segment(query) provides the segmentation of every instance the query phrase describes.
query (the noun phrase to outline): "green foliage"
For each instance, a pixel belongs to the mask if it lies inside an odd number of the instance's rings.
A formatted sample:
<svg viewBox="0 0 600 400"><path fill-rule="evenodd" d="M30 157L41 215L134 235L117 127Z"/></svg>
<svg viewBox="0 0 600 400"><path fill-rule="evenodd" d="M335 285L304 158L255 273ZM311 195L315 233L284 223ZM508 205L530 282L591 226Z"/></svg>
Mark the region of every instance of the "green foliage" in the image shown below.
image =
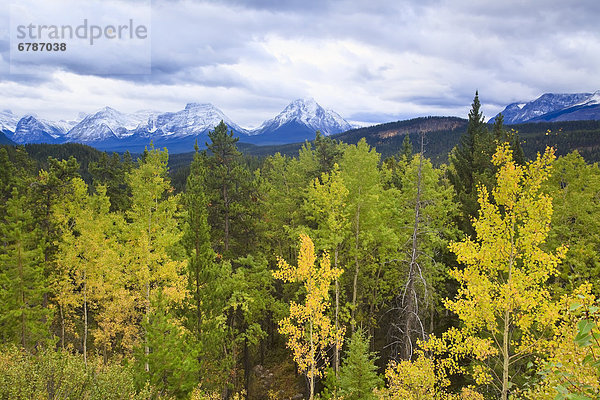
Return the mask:
<svg viewBox="0 0 600 400"><path fill-rule="evenodd" d="M481 106L477 91L469 115L469 120L466 133L461 137L459 145L451 152L449 159L451 167L449 171L449 178L456 191L456 198L461 208L462 215L459 221L459 225L463 231L472 236L474 232L470 220L475 217L478 209L477 194L477 188L481 183L490 190L493 184L494 169L490 159L495 149L492 135L489 133L480 108Z"/></svg>
<svg viewBox="0 0 600 400"><path fill-rule="evenodd" d="M564 243L570 247L560 268L558 278L555 285L558 294L567 293L573 290L585 281L592 283L594 294L600 294L600 285L596 278L600 272L600 260L598 256L600 249L600 169L597 164L588 165L576 151L566 156L558 158L554 164L553 173L543 187L544 192L553 197L553 206L552 227L548 236L547 248L552 248Z"/></svg>
<svg viewBox="0 0 600 400"><path fill-rule="evenodd" d="M597 293L600 171L575 153L555 161L554 173L546 182L550 155L526 165L521 158L517 132L505 129L499 117L488 133L476 96L470 116L469 133L454 153L451 167L435 168L468 125L459 118L425 118L354 130L335 137L322 136L265 159L243 157L237 149L243 147L222 122L211 132L208 152L181 155L175 160L177 185L169 180L169 158L166 152L147 148L135 165L130 154L110 155L81 146L31 146L0 149L0 342L18 344L24 351L6 347L0 354L0 397L48 398L48 390L63 398L222 398L245 392L249 399L272 398L285 379L290 396L299 390L289 384L294 369L284 348L286 340L304 374L315 379L334 357L321 398L390 398L481 399L456 373L464 373L489 393L501 385L537 400L596 396L598 376L596 361L597 306L590 298ZM394 354L392 330L402 325L405 314L397 311L398 301L408 289L418 300L419 331L439 333L416 358L388 364L388 388L372 389L381 385L374 366L376 352L384 364ZM597 121L518 126L526 155L543 142L589 146L598 127ZM453 200L452 178L461 201L470 198L480 210L469 239L458 242L468 228L456 226L457 213L476 215ZM347 322L366 330L353 336L340 374L338 356ZM296 240L301 233L312 236L317 253L324 252L320 266L307 261L307 249ZM414 156L412 146L420 132L425 131L428 159ZM416 255L419 276L407 290L407 261ZM447 266L457 262L446 246L453 239L452 249L463 265L447 274ZM400 153L382 162L374 146ZM419 218L415 218L418 174L421 180ZM279 263L277 259L300 259L298 268ZM564 243L570 246L563 264L558 264ZM504 143L502 154L490 161L498 143ZM274 281L273 271L278 269L285 283ZM371 353L363 336L370 336L375 352ZM539 141L541 126L553 129ZM446 304L453 312L441 308L444 298L452 298ZM572 292L585 296L574 302ZM504 174L496 185L495 172ZM469 175L456 185L459 174ZM591 279L585 290L577 286ZM508 383L494 378L508 375ZM476 198L478 181L482 195Z"/></svg>
<svg viewBox="0 0 600 400"><path fill-rule="evenodd" d="M6 214L3 222L0 226L0 241L4 244L0 254L0 337L3 342L18 343L25 348L30 349L48 340L47 322L51 314L50 310L43 307L43 297L48 291L48 286L43 273L42 258L43 254L37 240L37 234L31 212L26 205L25 197L20 194L15 186L12 191L12 196L6 203Z"/></svg>
<svg viewBox="0 0 600 400"><path fill-rule="evenodd" d="M334 164L339 163L343 152L340 142L337 141L328 136L325 136L318 131L317 130L314 142L316 156L319 163L321 173L327 173L333 168Z"/></svg>
<svg viewBox="0 0 600 400"><path fill-rule="evenodd" d="M561 247L554 252L546 252L542 248L549 230L552 213L551 198L541 192L541 185L550 174L554 153L550 148L535 161L525 166L516 166L507 143L498 148L492 162L498 167L497 186L492 190L493 202L489 197L487 188L481 184L479 191L480 216L473 223L476 234L476 241L467 238L460 242L452 242L449 249L457 255L457 261L464 264L465 268L456 268L449 273L459 282L460 287L455 299L446 301L447 308L457 314L463 324L460 329L452 328L441 335L449 344L447 350L455 360L467 356L472 358L474 364L472 374L478 384L494 384L503 399L507 399L509 388L516 384L514 371L534 354L535 350L545 338L543 332L553 325L558 317L556 308L545 284L554 273L564 256L567 248ZM432 349L440 350L434 339Z"/></svg>
<svg viewBox="0 0 600 400"><path fill-rule="evenodd" d="M168 304L160 295L153 307L154 311L148 321L143 324L147 336L145 344L150 349L146 355L143 346L137 349L136 375L138 388L143 389L148 382L151 387L151 398L165 397L170 398L184 399L196 387L200 366L198 362L198 349L192 334L173 316L173 311L168 309Z"/></svg>
<svg viewBox="0 0 600 400"><path fill-rule="evenodd" d="M377 358L375 353L369 351L369 340L361 330L357 330L350 339L346 356L343 361L339 377L339 394L340 398L351 400L362 400L377 399L374 390L382 385L382 379L377 373L377 366L374 364Z"/></svg>
<svg viewBox="0 0 600 400"><path fill-rule="evenodd" d="M132 163L122 161L120 156L116 152L109 157L106 153L102 153L98 161L90 161L88 168L93 180L94 185L103 184L106 188L106 192L110 200L110 210L123 212L127 210L131 207L130 189L128 186L125 178L127 173L130 173L133 167Z"/></svg>
<svg viewBox="0 0 600 400"><path fill-rule="evenodd" d="M149 394L144 390L137 392L134 383L134 374L131 368L122 366L117 363L104 363L100 358L95 358L85 365L82 357L63 350L45 350L34 355L13 346L4 346L0 351L0 398L7 399L69 399L76 400L83 399L96 400L147 399Z"/></svg>
<svg viewBox="0 0 600 400"><path fill-rule="evenodd" d="M200 335L202 322L202 291L211 279L210 272L214 265L216 255L212 249L210 241L210 228L208 224L208 200L206 194L206 177L205 156L196 152L190 168L190 174L187 179L186 189L183 200L186 217L182 241L188 255L188 289L193 296L192 306L196 309L189 316L195 326L194 330Z"/></svg>
<svg viewBox="0 0 600 400"><path fill-rule="evenodd" d="M241 161L241 154L235 145L240 138L234 137L233 131L227 132L227 126L222 122L207 134L212 142L206 144L209 154L207 165L211 173L207 175L206 184L209 201L209 220L213 229L211 237L215 243L215 249L229 260L235 252L249 251L252 247L251 240L254 221L250 204L250 200L253 195L252 190L252 179L249 171Z"/></svg>

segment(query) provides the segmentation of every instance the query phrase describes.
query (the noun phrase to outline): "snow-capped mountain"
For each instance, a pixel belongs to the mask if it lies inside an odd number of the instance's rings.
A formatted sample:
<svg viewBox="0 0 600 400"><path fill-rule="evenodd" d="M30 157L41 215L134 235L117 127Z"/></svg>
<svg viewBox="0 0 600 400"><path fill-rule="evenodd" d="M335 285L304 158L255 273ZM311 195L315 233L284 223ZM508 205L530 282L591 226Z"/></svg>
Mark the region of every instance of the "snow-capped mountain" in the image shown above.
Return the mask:
<svg viewBox="0 0 600 400"><path fill-rule="evenodd" d="M513 103L507 106L502 112L505 124L515 124L527 122L600 119L600 91L593 93L557 94L547 93L532 101L520 103ZM489 121L493 122L495 117Z"/></svg>
<svg viewBox="0 0 600 400"><path fill-rule="evenodd" d="M58 143L62 142L68 130L68 124L49 121L38 118L32 115L27 115L19 120L15 129L14 133L8 135L9 139L16 143L22 144L29 143Z"/></svg>
<svg viewBox="0 0 600 400"><path fill-rule="evenodd" d="M275 118L266 121L258 128L252 132L252 136L249 141L256 143L273 144L299 142L314 139L316 131L318 130L325 135L330 135L346 131L354 127L334 111L325 109L318 104L313 98L308 99L298 99L292 102L279 114Z"/></svg>
<svg viewBox="0 0 600 400"><path fill-rule="evenodd" d="M0 131L5 132L14 132L20 118L17 115L13 114L11 110L2 110L0 113Z"/></svg>
<svg viewBox="0 0 600 400"><path fill-rule="evenodd" d="M145 126L150 118L157 113L150 111L141 111L131 114L123 113L110 107L105 107L97 112L84 118L67 133L66 141L82 143L91 143L109 140L121 139L133 135L133 130L137 128L141 125Z"/></svg>
<svg viewBox="0 0 600 400"><path fill-rule="evenodd" d="M196 103L188 103L184 110L176 112L169 112L157 115L149 120L145 129L147 133L152 133L151 136L171 139L206 134L222 121L232 130L238 134L247 134L247 131L236 124L221 111L221 110L209 103L202 104Z"/></svg>
<svg viewBox="0 0 600 400"><path fill-rule="evenodd" d="M182 110L175 112L161 112L144 110L133 113L124 113L113 108L106 107L90 115L80 115L77 120L52 122L29 115L15 122L16 118L8 111L0 115L0 123L5 123L8 138L18 143L55 143L74 142L87 144L105 150L121 151L128 150L135 152L141 151L152 141L156 147L166 147L175 152L192 151L195 141L202 147L208 139L208 132L213 129L222 121L244 142L262 144L291 143L314 139L317 129L327 136L354 128L350 124L334 111L324 109L312 99L300 99L292 102L276 117L263 123L259 128L251 131L240 127L215 106L209 103L190 103Z"/></svg>

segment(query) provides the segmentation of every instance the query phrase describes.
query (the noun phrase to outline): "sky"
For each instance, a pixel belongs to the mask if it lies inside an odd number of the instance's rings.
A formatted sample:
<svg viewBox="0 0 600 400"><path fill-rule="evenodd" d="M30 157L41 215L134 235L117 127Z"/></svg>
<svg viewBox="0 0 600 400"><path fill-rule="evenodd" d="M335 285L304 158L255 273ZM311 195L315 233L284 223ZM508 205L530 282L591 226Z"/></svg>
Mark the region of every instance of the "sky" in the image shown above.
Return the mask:
<svg viewBox="0 0 600 400"><path fill-rule="evenodd" d="M533 100L544 93L593 92L600 89L600 2L596 0L581 1L549 0L442 1L318 0L225 0L219 1L173 0L87 1L86 6L76 10L48 0L19 0L19 9L9 7L10 1L0 0L0 110L9 109L19 115L30 113L52 120L75 118L80 112L92 113L107 105L127 113L138 110L179 111L189 102L212 103L238 124L249 129L276 115L295 98L313 98L324 107L333 109L349 121L373 124L431 115L449 115L466 117L477 89L485 117L492 117L509 103ZM127 49L122 54L87 45L86 52L61 59L55 53L35 60L27 68L18 59L33 55L9 52L17 44L14 24L43 9L42 2L55 8L43 11L59 19L70 15L74 21L89 16L91 22L100 18L105 23L131 16L148 22L148 38L142 47Z"/></svg>

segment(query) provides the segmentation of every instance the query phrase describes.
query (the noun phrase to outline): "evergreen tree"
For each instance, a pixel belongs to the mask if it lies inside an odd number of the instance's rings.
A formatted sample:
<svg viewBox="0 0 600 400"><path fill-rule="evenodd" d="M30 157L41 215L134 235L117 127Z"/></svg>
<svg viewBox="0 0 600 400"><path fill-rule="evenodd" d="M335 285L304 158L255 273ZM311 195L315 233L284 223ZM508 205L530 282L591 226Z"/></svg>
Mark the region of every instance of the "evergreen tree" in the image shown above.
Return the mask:
<svg viewBox="0 0 600 400"><path fill-rule="evenodd" d="M334 164L339 163L343 153L342 145L337 141L328 136L323 135L320 131L317 131L314 143L315 147L315 152L320 168L320 173L328 173L333 168Z"/></svg>
<svg viewBox="0 0 600 400"><path fill-rule="evenodd" d="M183 199L186 216L186 222L183 241L188 257L188 288L192 294L195 311L195 331L200 336L202 329L202 291L214 262L215 255L210 243L210 229L208 225L208 202L205 192L206 171L204 154L200 154L196 144L194 157L190 169L190 173L187 179L186 190Z"/></svg>
<svg viewBox="0 0 600 400"><path fill-rule="evenodd" d="M3 248L0 252L0 336L3 342L19 343L23 348L29 349L48 338L48 318L51 314L49 309L43 307L43 298L48 289L46 280L43 273L42 256L42 250L38 243L31 212L27 207L24 196L20 195L17 189L13 188L11 198L7 200L5 221L0 226L0 239L3 244Z"/></svg>
<svg viewBox="0 0 600 400"><path fill-rule="evenodd" d="M462 215L459 222L460 228L469 235L474 235L471 219L475 217L478 209L477 196L477 185L482 184L489 188L493 187L494 167L490 161L495 149L494 141L485 124L483 115L480 110L481 106L477 91L468 117L467 131L461 138L459 144L450 154L450 163L449 178L455 189L457 200L461 206Z"/></svg>
<svg viewBox="0 0 600 400"><path fill-rule="evenodd" d="M402 160L407 163L411 163L409 162L412 161L413 153L413 147L408 133L407 133L404 138L400 152L399 156L400 160Z"/></svg>
<svg viewBox="0 0 600 400"><path fill-rule="evenodd" d="M207 176L207 187L210 201L209 212L209 221L213 229L212 239L216 241L216 248L226 257L231 258L232 254L239 253L234 251L241 247L251 248L247 242L252 237L244 231L243 224L250 224L254 222L249 213L249 207L248 202L251 195L249 185L251 181L250 172L241 164L241 154L238 150L236 144L240 138L234 137L233 131L227 132L227 127L222 120L208 135L212 142L206 144L210 155L207 160L208 168L210 172Z"/></svg>
<svg viewBox="0 0 600 400"><path fill-rule="evenodd" d="M131 164L123 162L118 154L114 153L109 157L106 153L102 153L100 160L96 162L92 161L89 165L89 172L93 179L95 185L101 184L106 186L106 192L110 199L110 210L124 212L131 206L130 189L127 184L125 177L131 170Z"/></svg>
<svg viewBox="0 0 600 400"><path fill-rule="evenodd" d="M127 215L130 222L126 228L129 252L126 256L131 279L127 284L134 291L138 309L142 309L143 319L148 325L153 309L153 302L160 295L167 304L181 304L185 295L184 262L174 259L173 254L174 246L180 241L181 233L177 225L178 196L169 196L171 189L167 176L168 152L151 148L139 162L139 166L126 176L132 191L132 206ZM145 355L149 356L148 332L144 332L145 344ZM150 367L146 362L146 371Z"/></svg>
<svg viewBox="0 0 600 400"><path fill-rule="evenodd" d="M377 373L376 358L375 354L369 351L369 341L361 330L357 330L352 336L348 346L348 350L341 369L339 379L339 394L341 398L349 400L375 400L377 397L372 390L381 386L383 382Z"/></svg>
<svg viewBox="0 0 600 400"><path fill-rule="evenodd" d="M198 382L198 375L200 368L197 355L198 350L190 332L180 324L169 305L170 301L164 300L160 294L153 302L153 313L144 323L144 329L147 333L146 341L149 351L138 356L137 368L138 372L137 377L146 378L138 382L138 387L143 388L147 381L152 389L151 398L169 398L186 399Z"/></svg>
<svg viewBox="0 0 600 400"><path fill-rule="evenodd" d="M503 115L501 113L494 119L494 124L492 130L492 135L497 145L504 143L508 143L513 153L513 157L515 162L519 165L525 165L525 158L519 139L518 134L519 133L512 129L509 131L506 130L503 123L504 119Z"/></svg>

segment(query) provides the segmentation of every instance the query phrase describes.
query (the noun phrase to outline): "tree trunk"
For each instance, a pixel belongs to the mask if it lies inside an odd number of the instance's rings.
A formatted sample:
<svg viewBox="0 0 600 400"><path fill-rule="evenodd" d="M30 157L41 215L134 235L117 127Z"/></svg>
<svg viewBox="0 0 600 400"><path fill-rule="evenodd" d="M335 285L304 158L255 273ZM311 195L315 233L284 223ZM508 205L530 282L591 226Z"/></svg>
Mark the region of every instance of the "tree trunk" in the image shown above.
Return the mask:
<svg viewBox="0 0 600 400"><path fill-rule="evenodd" d="M64 351L65 345L65 320L64 315L63 308L61 304L59 304L59 308L61 324L61 347Z"/></svg>
<svg viewBox="0 0 600 400"><path fill-rule="evenodd" d="M502 389L501 400L508 400L509 383L510 349L510 332L511 322L510 309L506 308L504 316L503 343L502 354L503 361L502 382ZM507 283L510 289L512 277L512 269L514 262L514 237L511 237L511 252L509 260ZM514 222L513 223L513 232L515 231Z"/></svg>
<svg viewBox="0 0 600 400"><path fill-rule="evenodd" d="M150 285L148 281L146 284L146 303L145 314L146 324L149 324L150 308ZM145 371L149 373L149 364L148 359L149 355L148 334L148 330L146 326L145 333L145 344L144 349L146 361L145 359Z"/></svg>
<svg viewBox="0 0 600 400"><path fill-rule="evenodd" d="M309 380L310 386L310 391L309 400L314 400L315 373L316 375L315 366L316 361L315 358L314 344L313 333L313 323L312 318L309 323L310 348L310 363L311 363Z"/></svg>
<svg viewBox="0 0 600 400"><path fill-rule="evenodd" d="M357 297L357 284L359 272L358 249L359 251L359 236L360 228L359 230L360 220L360 203L357 207L356 221L355 242L355 272L353 282L352 312L351 317L351 332L354 333L356 324L355 317L356 317ZM359 197L360 195L360 189L359 191Z"/></svg>
<svg viewBox="0 0 600 400"><path fill-rule="evenodd" d="M340 362L339 358L340 346L338 335L339 329L339 282L336 276L335 283L335 326L336 340L334 352L334 370L336 378L339 376L339 370ZM338 269L338 246L336 246L334 254L334 258L335 268Z"/></svg>
<svg viewBox="0 0 600 400"><path fill-rule="evenodd" d="M247 398L251 397L250 396L249 390L250 382L250 371L251 369L249 353L248 340L246 337L244 340L244 384Z"/></svg>
<svg viewBox="0 0 600 400"><path fill-rule="evenodd" d="M88 326L87 303L87 291L86 272L84 268L83 279L83 285L84 305L83 303L84 309L84 328L83 343L84 363L87 368L87 344Z"/></svg>
<svg viewBox="0 0 600 400"><path fill-rule="evenodd" d="M503 337L503 346L502 353L503 361L502 384L502 391L501 400L508 400L509 376L509 332L510 324L509 317L510 319L509 310L506 310L504 318L505 318L504 324Z"/></svg>
<svg viewBox="0 0 600 400"><path fill-rule="evenodd" d="M20 303L19 307L21 312L21 344L24 349L26 345L26 330L25 307L24 280L23 263L21 251L21 243L20 241L16 243L17 251L17 262L19 278L19 286L20 284L19 292L19 296Z"/></svg>
<svg viewBox="0 0 600 400"><path fill-rule="evenodd" d="M223 188L224 214L224 252L227 252L229 248L229 201L228 196L227 185L225 184L224 183Z"/></svg>
<svg viewBox="0 0 600 400"><path fill-rule="evenodd" d="M405 298L403 299L404 311L406 317L404 329L404 342L402 358L406 360L411 360L413 353L413 343L412 336L415 329L414 326L415 319L418 319L418 313L417 294L415 288L416 271L418 267L417 261L418 255L418 238L420 218L421 198L422 171L424 144L424 134L421 132L421 148L417 178L417 192L415 202L415 216L412 237L412 241L411 258L409 266L408 279L405 292Z"/></svg>

